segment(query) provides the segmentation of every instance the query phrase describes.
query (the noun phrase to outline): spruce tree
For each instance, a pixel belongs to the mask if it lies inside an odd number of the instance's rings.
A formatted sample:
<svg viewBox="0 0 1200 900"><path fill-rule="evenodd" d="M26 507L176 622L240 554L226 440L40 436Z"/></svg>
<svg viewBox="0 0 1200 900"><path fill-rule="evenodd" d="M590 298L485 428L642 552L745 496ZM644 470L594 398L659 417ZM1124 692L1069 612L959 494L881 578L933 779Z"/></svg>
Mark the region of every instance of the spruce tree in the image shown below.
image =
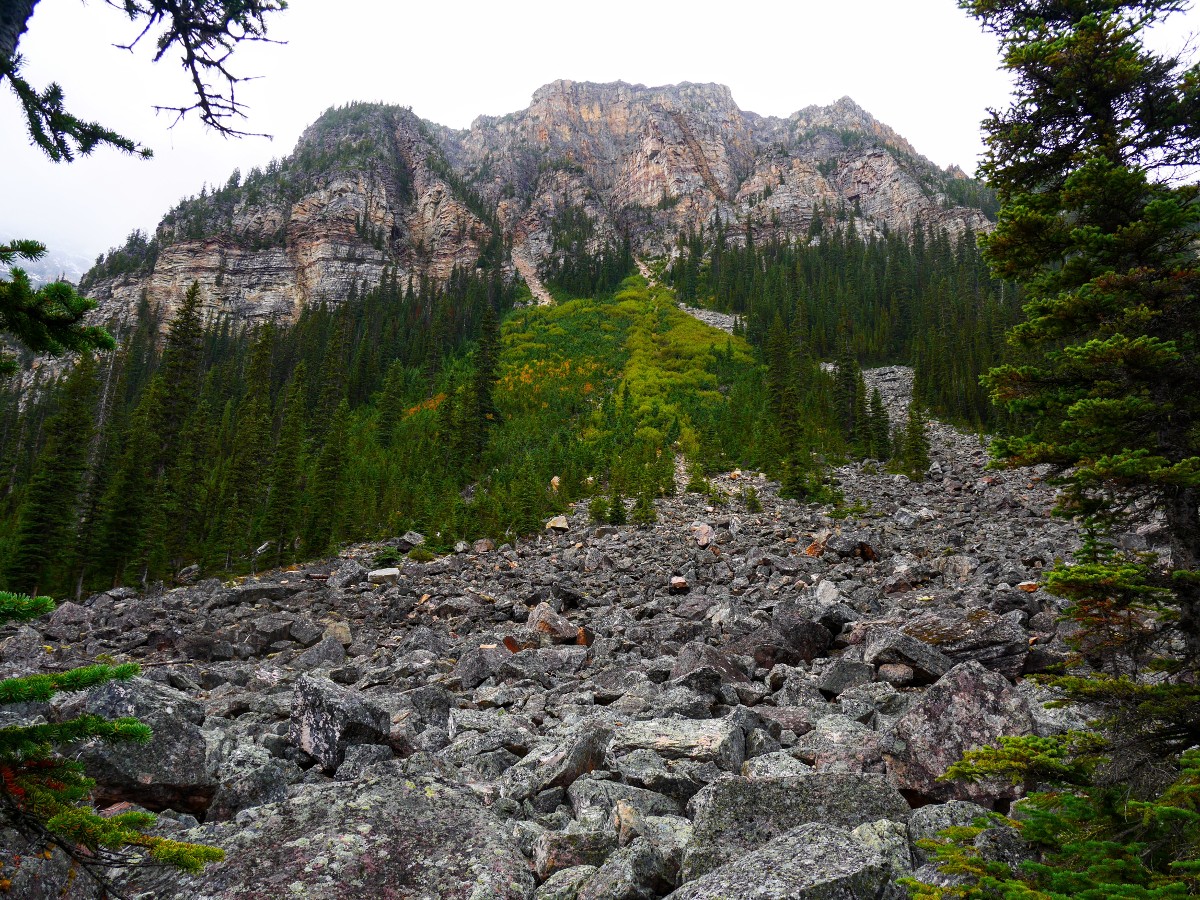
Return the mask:
<svg viewBox="0 0 1200 900"><path fill-rule="evenodd" d="M299 529L301 490L301 459L305 430L305 412L304 405L307 388L304 364L301 363L294 374L285 402L279 434L274 448L270 498L266 513L263 534L273 545L275 567L294 560L296 539Z"/></svg>
<svg viewBox="0 0 1200 900"><path fill-rule="evenodd" d="M1136 897L1153 900L1194 895L1199 867L1200 675L1200 473L1197 308L1200 189L1177 178L1179 167L1200 163L1200 100L1196 69L1147 48L1146 30L1184 5L1174 2L966 0L961 4L1000 37L1006 67L1017 76L1014 103L985 122L989 150L982 168L1003 204L996 230L980 239L993 270L1023 284L1026 316L1011 337L1028 362L994 369L987 379L995 400L1013 412L1017 431L992 444L997 456L1016 464L1051 463L1065 475L1057 512L1079 518L1086 539L1073 564L1057 564L1045 578L1047 590L1067 599L1077 649L1092 666L1049 679L1064 701L1082 702L1099 711L1095 735L1010 739L972 753L948 774L970 780L1002 774L1032 790L1015 822L1033 859L1018 869L979 857L969 833L948 834L941 860L960 879L954 888L913 884L916 897ZM1157 564L1123 553L1112 538L1138 506L1162 510L1173 544L1169 560Z"/></svg>
<svg viewBox="0 0 1200 900"><path fill-rule="evenodd" d="M20 505L13 548L4 568L5 584L33 593L47 586L52 576L62 578L66 573L56 567L71 540L77 520L80 486L91 440L98 389L95 360L85 355L74 367L57 393L57 409L45 424L45 442L35 464L34 473Z"/></svg>
<svg viewBox="0 0 1200 900"><path fill-rule="evenodd" d="M316 556L329 550L338 532L338 525L341 515L341 480L346 460L349 433L350 415L348 403L343 400L336 409L326 432L325 442L318 456L313 477L313 486L307 526L304 535L304 545L307 555Z"/></svg>
<svg viewBox="0 0 1200 900"><path fill-rule="evenodd" d="M892 453L890 437L890 427L888 415L879 390L877 388L872 391L868 416L870 437L870 456L875 459L885 461L889 459Z"/></svg>
<svg viewBox="0 0 1200 900"><path fill-rule="evenodd" d="M28 351L58 357L73 353L113 349L116 343L104 328L83 324L86 314L97 307L95 302L80 296L69 283L57 281L35 289L23 269L11 265L21 259L35 261L45 255L47 247L35 241L22 240L0 245L0 265L12 266L8 280L0 282L0 330L12 336ZM18 370L17 360L7 354L0 354L0 375L11 375ZM5 75L3 54L0 54L0 79Z"/></svg>

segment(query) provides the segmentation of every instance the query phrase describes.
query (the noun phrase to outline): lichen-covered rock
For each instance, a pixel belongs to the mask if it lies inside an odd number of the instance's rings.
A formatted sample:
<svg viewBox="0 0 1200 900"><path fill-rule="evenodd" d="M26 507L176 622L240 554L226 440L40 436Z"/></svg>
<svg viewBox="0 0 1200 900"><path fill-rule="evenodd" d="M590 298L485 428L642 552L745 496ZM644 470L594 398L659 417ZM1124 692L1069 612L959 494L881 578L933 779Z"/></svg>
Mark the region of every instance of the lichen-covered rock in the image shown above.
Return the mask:
<svg viewBox="0 0 1200 900"><path fill-rule="evenodd" d="M727 771L738 772L745 757L745 739L743 730L735 724L722 720L672 719L655 719L650 721L635 722L614 728L608 748L610 754L619 755L633 750L648 749L667 759L687 758L698 761L710 761Z"/></svg>
<svg viewBox="0 0 1200 900"><path fill-rule="evenodd" d="M687 882L713 870L798 826L814 822L850 828L883 818L904 823L910 812L908 805L893 785L884 776L815 773L805 776L752 779L732 778L712 783L688 802L694 825L693 837L684 854L682 877Z"/></svg>
<svg viewBox="0 0 1200 900"><path fill-rule="evenodd" d="M296 746L315 759L329 773L334 772L342 761L347 747L354 744L386 742L390 732L390 715L359 693L322 678L306 676L298 680L295 692L289 737Z"/></svg>
<svg viewBox="0 0 1200 900"><path fill-rule="evenodd" d="M812 900L880 900L885 897L903 897L900 891L889 891L891 874L889 865L881 854L860 842L845 827L811 824L796 828L685 884L668 896L668 900Z"/></svg>
<svg viewBox="0 0 1200 900"><path fill-rule="evenodd" d="M219 782L207 758L208 743L200 726L206 716L200 704L173 688L136 677L128 681L111 681L83 695L58 695L55 716L62 721L86 713L111 719L130 715L150 726L154 733L150 743L123 745L118 752L96 741L84 747L78 755L97 784L94 793L100 806L124 800L153 810L172 809L204 816Z"/></svg>
<svg viewBox="0 0 1200 900"><path fill-rule="evenodd" d="M667 863L647 839L639 837L623 848L610 855L600 868L579 891L578 900L653 900L674 887Z"/></svg>
<svg viewBox="0 0 1200 900"><path fill-rule="evenodd" d="M1026 735L1034 732L1035 724L1027 699L1002 676L986 669L976 661L957 665L929 688L921 699L895 726L895 736L900 741L889 761L889 770L896 778L901 787L936 800L962 799L983 802L999 797L1015 797L1016 787L997 780L976 784L937 781L940 776L967 751L990 744L1003 735Z"/></svg>
<svg viewBox="0 0 1200 900"><path fill-rule="evenodd" d="M553 874L539 887L534 895L534 900L577 900L580 890L597 871L597 866L582 865L563 869Z"/></svg>
<svg viewBox="0 0 1200 900"><path fill-rule="evenodd" d="M263 898L302 897L312 900L357 900L368 897L404 897L413 900L463 900L485 897L497 900L530 900L535 886L526 861L504 827L479 802L471 792L430 777L407 777L398 769L383 776L310 788L293 799L260 808L254 827L208 826L185 833L184 838L212 843L227 850L226 861L192 877L166 870L137 870L123 877L124 892L131 896L204 898L208 900L259 900Z"/></svg>
<svg viewBox="0 0 1200 900"><path fill-rule="evenodd" d="M600 866L617 847L617 836L608 829L599 830L578 829L565 832L544 831L535 842L533 864L539 879L545 879L557 871L582 865Z"/></svg>

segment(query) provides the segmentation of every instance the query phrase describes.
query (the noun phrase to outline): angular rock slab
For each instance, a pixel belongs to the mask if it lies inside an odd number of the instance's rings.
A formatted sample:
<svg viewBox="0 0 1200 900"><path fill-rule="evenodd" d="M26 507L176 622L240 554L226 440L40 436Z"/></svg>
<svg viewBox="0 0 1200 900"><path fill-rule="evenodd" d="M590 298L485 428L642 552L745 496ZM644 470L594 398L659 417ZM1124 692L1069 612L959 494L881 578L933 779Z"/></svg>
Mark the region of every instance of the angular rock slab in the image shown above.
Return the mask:
<svg viewBox="0 0 1200 900"><path fill-rule="evenodd" d="M894 756L888 759L889 769L901 787L938 801L956 799L988 803L992 798L1015 797L1016 788L1000 780L972 784L937 781L940 776L967 751L991 744L1001 736L1019 736L1034 733L1035 723L1027 698L1000 675L972 660L954 667L926 691L923 697L895 726L895 736L902 742Z"/></svg>
<svg viewBox="0 0 1200 900"><path fill-rule="evenodd" d="M129 873L121 886L127 895L232 900L297 897L309 900L359 900L363 898L418 900L530 900L535 886L527 861L502 825L469 792L428 777L405 778L397 767L396 773L357 782L339 782L311 789L291 800L261 808L261 815L252 827L241 829L228 825L197 829L184 834L184 839L215 844L227 850L226 861L191 877L176 872L144 870Z"/></svg>
<svg viewBox="0 0 1200 900"><path fill-rule="evenodd" d="M298 680L288 738L299 748L317 760L326 771L332 773L342 761L347 747L356 744L384 743L389 736L391 723L389 714L356 691L338 685L326 679L306 676Z"/></svg>
<svg viewBox="0 0 1200 900"><path fill-rule="evenodd" d="M70 696L57 708L58 718L67 719L85 713L111 718L133 716L151 727L154 738L147 744L125 744L115 751L107 745L89 744L81 750L79 758L86 763L89 776L97 780L96 797L101 804L129 801L156 811L168 808L203 816L217 788L217 777L207 763L207 741L199 726L205 718L203 707L181 692L139 677L126 681L111 681L84 694Z"/></svg>
<svg viewBox="0 0 1200 900"><path fill-rule="evenodd" d="M890 868L882 855L861 843L847 829L823 824L809 824L797 828L772 840L759 848L683 886L668 896L667 900L820 900L875 900L889 896Z"/></svg>
<svg viewBox="0 0 1200 900"><path fill-rule="evenodd" d="M814 773L809 775L751 779L731 778L710 784L694 796L689 804L694 830L691 842L685 850L681 875L684 882L704 875L760 847L766 842L802 825L818 822L824 826L852 827L882 819L905 823L911 810L899 791L882 775Z"/></svg>
<svg viewBox="0 0 1200 900"><path fill-rule="evenodd" d="M640 749L652 750L667 759L687 758L698 761L711 761L726 771L739 772L745 757L745 740L743 730L737 725L721 719L702 720L690 719L656 719L631 723L614 729L608 748L610 755L618 755Z"/></svg>

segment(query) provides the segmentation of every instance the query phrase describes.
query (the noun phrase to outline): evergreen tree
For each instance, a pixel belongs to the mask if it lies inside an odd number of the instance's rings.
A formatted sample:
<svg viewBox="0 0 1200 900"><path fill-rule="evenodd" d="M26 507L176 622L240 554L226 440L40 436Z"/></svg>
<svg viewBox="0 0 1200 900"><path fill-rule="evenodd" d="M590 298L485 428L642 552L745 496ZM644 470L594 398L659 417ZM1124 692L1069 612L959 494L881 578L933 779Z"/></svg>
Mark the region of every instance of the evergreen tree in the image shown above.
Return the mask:
<svg viewBox="0 0 1200 900"><path fill-rule="evenodd" d="M78 494L87 459L99 386L94 359L84 355L71 371L58 394L58 408L45 424L45 442L35 464L34 474L20 506L14 546L4 570L5 582L15 588L35 593L39 587L46 587L52 564L65 550L72 536L77 519Z"/></svg>
<svg viewBox="0 0 1200 900"><path fill-rule="evenodd" d="M638 492L629 520L635 525L641 527L647 527L657 521L657 514L654 504L654 492L650 483L650 476L648 472L643 477L641 486Z"/></svg>
<svg viewBox="0 0 1200 900"><path fill-rule="evenodd" d="M1194 895L1200 865L1198 804L1200 720L1200 574L1200 460L1197 381L1199 190L1177 178L1178 168L1200 162L1198 70L1147 49L1146 30L1182 5L1171 1L1044 3L1015 0L964 0L963 5L1000 37L1007 67L1017 75L1013 106L986 121L988 153L982 168L1002 201L998 228L980 240L993 270L1023 283L1026 318L1011 335L1029 362L993 369L987 380L995 398L1013 412L1020 431L993 444L996 454L1014 463L1050 463L1069 472L1057 512L1079 518L1086 540L1073 565L1057 565L1046 578L1046 589L1068 600L1077 649L1092 667L1050 679L1065 701L1082 702L1099 711L1096 735L1011 739L973 753L948 774L972 780L1001 774L1032 790L1017 826L1034 859L1019 869L985 860L969 849L970 834L952 834L940 852L946 869L962 879L953 889L913 884L917 897L1136 897L1156 900ZM1166 566L1123 554L1111 537L1137 505L1163 510L1174 546Z"/></svg>
<svg viewBox="0 0 1200 900"><path fill-rule="evenodd" d="M500 346L499 325L495 310L490 303L485 303L478 346L474 361L474 377L472 386L471 409L468 421L470 432L466 445L476 457L483 452L489 429L496 423L498 414L493 394L498 377Z"/></svg>
<svg viewBox="0 0 1200 900"><path fill-rule="evenodd" d="M336 409L326 434L325 442L318 456L313 477L312 501L304 537L304 544L307 554L318 555L328 550L337 535L340 518L341 479L346 460L346 446L349 434L349 405L344 399Z"/></svg>
<svg viewBox="0 0 1200 900"><path fill-rule="evenodd" d="M627 524L627 514L623 499L619 490L614 485L609 502L609 514L608 518L609 524L616 526L621 526Z"/></svg>
<svg viewBox="0 0 1200 900"><path fill-rule="evenodd" d="M13 266L7 281L0 281L0 330L13 336L27 351L55 356L99 350L112 350L116 343L104 328L83 324L86 314L97 307L95 302L78 295L70 284L59 281L34 289L26 273L19 267ZM0 265L10 266L19 259L35 261L45 255L47 247L34 241L22 240L0 245ZM18 370L17 360L6 354L0 354L0 375L11 375ZM5 76L3 53L0 49L0 81Z"/></svg>
<svg viewBox="0 0 1200 900"><path fill-rule="evenodd" d="M904 428L892 441L895 450L895 462L900 472L915 480L922 480L930 465L930 446L927 431L927 423L922 410L914 400L909 406Z"/></svg>
<svg viewBox="0 0 1200 900"><path fill-rule="evenodd" d="M868 417L870 438L869 443L869 456L875 459L886 461L891 457L890 425L888 415L878 388L872 391Z"/></svg>
<svg viewBox="0 0 1200 900"><path fill-rule="evenodd" d="M263 534L273 543L275 567L294 559L296 539L299 529L301 490L301 458L305 429L304 400L307 390L305 368L302 362L294 373L285 403L279 434L274 448L270 498L266 513Z"/></svg>

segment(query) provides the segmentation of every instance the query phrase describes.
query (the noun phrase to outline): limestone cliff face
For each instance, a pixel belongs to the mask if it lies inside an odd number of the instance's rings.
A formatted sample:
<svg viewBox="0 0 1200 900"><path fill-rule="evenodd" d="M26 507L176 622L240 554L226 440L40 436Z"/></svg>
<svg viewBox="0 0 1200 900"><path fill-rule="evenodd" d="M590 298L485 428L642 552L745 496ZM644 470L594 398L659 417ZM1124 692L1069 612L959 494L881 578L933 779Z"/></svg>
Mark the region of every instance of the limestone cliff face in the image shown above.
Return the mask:
<svg viewBox="0 0 1200 900"><path fill-rule="evenodd" d="M362 104L328 112L309 128L287 160L178 205L161 223L148 249L132 248L127 259L112 257L84 278L89 293L102 301L105 319L129 318L142 295L169 310L193 280L199 280L214 310L241 319L292 318L304 304L340 301L352 287L376 284L387 267L401 278L446 279L455 267L473 268L493 237L504 237L535 265L552 251L554 220L566 209L582 210L594 224L593 244L628 236L639 255L670 253L680 232L721 221L735 241L751 229L756 239L805 237L818 217L825 227L855 227L860 234L910 230L917 222L956 234L990 227L982 210L955 204L962 171L938 169L903 138L845 97L829 107L808 107L783 120L739 110L727 86L688 83L661 87L557 81L538 90L527 109L502 117L480 117L469 130L457 131L421 121L408 109Z"/></svg>
<svg viewBox="0 0 1200 900"><path fill-rule="evenodd" d="M152 306L170 311L193 281L199 281L211 314L226 314L240 320L292 319L305 304L336 303L348 297L354 284L361 288L378 283L386 267L408 277L445 281L456 265L473 267L493 232L462 199L438 170L449 172L423 124L410 111L363 104L330 112L306 131L289 159L178 205L157 228L152 251L126 271L112 275L103 264L85 276L84 286L101 304L101 317L118 323L133 316L143 292Z"/></svg>

